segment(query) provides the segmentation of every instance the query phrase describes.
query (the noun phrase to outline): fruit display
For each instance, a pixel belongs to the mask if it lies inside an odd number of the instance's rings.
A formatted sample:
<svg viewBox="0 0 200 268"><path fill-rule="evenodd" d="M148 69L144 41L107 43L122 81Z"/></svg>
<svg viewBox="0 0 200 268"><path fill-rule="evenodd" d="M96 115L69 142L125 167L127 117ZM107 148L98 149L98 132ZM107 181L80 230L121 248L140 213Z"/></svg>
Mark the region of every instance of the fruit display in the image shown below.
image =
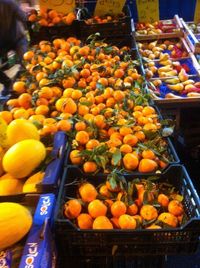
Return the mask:
<svg viewBox="0 0 200 268"><path fill-rule="evenodd" d="M108 180L100 185L96 186L87 181L80 182L77 186L77 196L72 197L64 204L63 209L64 216L69 220L73 222L77 228L84 229L151 229L172 228L176 228L185 223L185 217L186 217L182 201L183 197L176 192L172 185L165 186L165 183L161 183L147 179L135 180L126 182L125 178L121 178L113 174L108 176Z"/></svg>
<svg viewBox="0 0 200 268"><path fill-rule="evenodd" d="M164 99L180 99L182 98L187 99L187 97L192 98L199 98L199 88L198 69L198 65L196 61L193 56L189 57L189 49L187 45L183 39L167 39L169 40L162 39L164 40L148 41L138 42L138 46L140 54L142 55L146 73L146 78L150 80L149 87L153 98L157 101Z"/></svg>
<svg viewBox="0 0 200 268"><path fill-rule="evenodd" d="M93 24L98 24L111 23L115 23L125 18L125 14L123 13L120 14L116 16L112 16L108 15L100 17L101 16L95 16L88 19L84 20L86 24L90 25Z"/></svg>
<svg viewBox="0 0 200 268"><path fill-rule="evenodd" d="M31 14L29 14L28 19L28 21L36 25L42 26L45 27L51 27L57 25L71 25L76 18L76 15L72 12L71 12L68 14L67 15L56 11L57 10L41 8L39 11L35 10L31 10Z"/></svg>
<svg viewBox="0 0 200 268"><path fill-rule="evenodd" d="M174 159L169 150L168 143L162 136L163 128L156 110L148 104L148 95L143 94L143 77L139 74L140 68L140 61L136 58L131 59L132 52L126 47L120 49L100 41L91 40L90 45L81 45L79 40L72 38L66 40L56 38L53 43L47 42L42 42L24 55L26 70L13 85L13 91L19 96L7 102L10 118L23 118L40 126L39 133L42 137L54 134L59 130L66 131L72 140L70 159L72 164L80 164L85 172L94 172L98 171L108 172L114 168L123 168L130 171L137 169L141 172L154 172L158 169L163 168ZM142 153L149 149L151 154Z"/></svg>
<svg viewBox="0 0 200 268"><path fill-rule="evenodd" d="M175 22L172 20L168 20L164 21L157 21L153 23L144 23L140 22L136 24L136 34L138 35L142 34L143 35L149 35L156 34L167 33L171 33L177 31L177 27Z"/></svg>
<svg viewBox="0 0 200 268"><path fill-rule="evenodd" d="M179 58L188 57L188 49L189 48L185 47L184 39L167 39L169 40L164 40L160 41L160 40L151 41L139 42L137 43L139 51L139 52L144 59L151 60L163 60L159 57L161 57L162 53L168 53L171 59L172 58Z"/></svg>
<svg viewBox="0 0 200 268"><path fill-rule="evenodd" d="M5 137L0 142L1 146L0 147L1 152L0 155L0 196L2 197L16 195L24 193L31 193L38 192L37 186L43 182L43 180L48 178L49 171L51 171L51 179L55 184L58 179L58 174L61 170L53 171L51 170L55 160L57 161L56 165L58 166L62 160L62 157L55 157L52 149L56 150L56 144L52 142L52 138L49 137L49 142L45 141L46 147L40 139L40 136L38 130L34 124L25 119L15 119L8 124L2 119L2 115L5 118L6 111L2 111L0 114L1 125L5 125ZM61 147L66 144L60 143ZM1 127L1 134L3 134L3 130ZM28 149L28 155L27 152L27 147ZM62 138L58 133L58 135Z"/></svg>
<svg viewBox="0 0 200 268"><path fill-rule="evenodd" d="M93 176L83 173L75 167L70 166L66 169L61 186L58 199L58 208L55 214L55 231L57 239L58 249L64 258L64 252L68 251L68 256L75 256L78 251L80 256L116 256L124 256L125 251L128 256L137 256L141 251L145 251L145 255L154 254L159 251L160 254L178 252L179 248L178 245L188 245L192 246L194 241L191 237L190 230L194 230L199 208L198 207L196 212L194 208L199 202L194 193L190 195L193 191L193 186L187 174L182 166L178 165L173 165L162 173L152 176L141 174L137 176L131 175L123 176L115 171L109 175L97 174ZM199 231L197 231L196 239L198 240ZM187 248L182 248L182 252L187 251ZM113 254L113 248L117 249ZM193 197L195 201L192 202Z"/></svg>

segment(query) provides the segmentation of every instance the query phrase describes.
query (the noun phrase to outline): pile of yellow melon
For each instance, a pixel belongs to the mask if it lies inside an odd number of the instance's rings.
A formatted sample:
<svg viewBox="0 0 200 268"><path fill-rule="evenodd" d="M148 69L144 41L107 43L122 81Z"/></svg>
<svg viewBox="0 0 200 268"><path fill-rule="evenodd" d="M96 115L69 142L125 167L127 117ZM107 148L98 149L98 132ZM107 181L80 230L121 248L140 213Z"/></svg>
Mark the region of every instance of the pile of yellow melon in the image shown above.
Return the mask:
<svg viewBox="0 0 200 268"><path fill-rule="evenodd" d="M44 145L40 140L37 128L30 122L24 119L19 119L13 120L8 126L2 118L0 118L0 177L0 195L8 195L31 192L36 192L36 184L41 182L44 176L44 172L34 172L36 169L46 157L46 149Z"/></svg>

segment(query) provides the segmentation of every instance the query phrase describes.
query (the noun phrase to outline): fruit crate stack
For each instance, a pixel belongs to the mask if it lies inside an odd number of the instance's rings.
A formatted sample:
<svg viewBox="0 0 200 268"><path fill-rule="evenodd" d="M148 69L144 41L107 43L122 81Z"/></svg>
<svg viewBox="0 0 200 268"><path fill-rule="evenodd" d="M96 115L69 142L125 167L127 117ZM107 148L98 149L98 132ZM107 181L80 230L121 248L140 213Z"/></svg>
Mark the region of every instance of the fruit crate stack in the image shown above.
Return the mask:
<svg viewBox="0 0 200 268"><path fill-rule="evenodd" d="M133 18L131 17L131 13L129 5L125 5L121 14L117 15L113 15L97 16L94 15L94 11L95 5L89 4L86 3L84 7L78 11L78 19L80 26L80 39L86 41L87 37L96 33L100 34L101 39L105 39L109 43L119 46L127 45L134 48L135 44L132 34L134 30Z"/></svg>
<svg viewBox="0 0 200 268"><path fill-rule="evenodd" d="M173 165L161 174L157 175L158 181L154 180L153 184L155 188L156 183L160 183L166 186L175 188L175 195L177 199L170 202L179 203L181 199L177 200L182 196L184 201L182 201L185 212L181 225L176 225L176 221L167 219L169 214L164 208L164 215L161 210L157 221L147 220L143 222L142 226L138 220L136 226L131 226L132 218L139 219L140 217L132 205L132 212L128 211L126 215L132 213L136 216L125 216L130 218L129 226L122 227L124 223L122 216L115 216L121 211L115 210L116 205L124 202L114 200L114 204L112 203L106 214L112 224L103 220L104 217L93 215L103 212L103 207L98 211L93 209L93 205L98 202L92 198L93 193L98 194L97 200L103 193L101 188L108 179L109 175L99 174L93 176L81 173L76 167L68 167L63 177L62 186L59 193L55 215L55 224L56 240L61 258L63 262L69 258L77 256L89 258L95 257L100 258L110 257L110 258L141 256L158 256L176 254L187 254L197 251L198 244L200 217L199 219L200 205L198 197L191 181L184 167L180 165ZM129 175L124 179L130 183L135 181L136 185L141 185L149 176L142 174L139 176ZM77 198L82 198L82 213L77 219L75 214L81 211L71 209L73 202L77 202ZM85 191L84 187L91 191L90 193L91 200L85 200L84 195ZM142 215L145 206L152 207L149 200L149 205L143 205L140 211ZM87 214L87 206L84 205L89 203L88 210L92 217ZM166 223L161 229L160 225L162 220ZM156 190L151 188L151 195ZM102 206L105 201L99 201ZM101 224L105 224L105 228L101 227ZM88 226L92 226L93 221L93 230ZM106 201L110 201L108 195ZM100 218L102 218L102 222L100 224ZM177 195L177 189L180 194ZM79 192L78 197L77 196L77 191Z"/></svg>
<svg viewBox="0 0 200 268"><path fill-rule="evenodd" d="M162 20L151 23L145 22L147 23L139 22L135 24L136 33L135 31L136 40L140 41L143 40L155 39L155 40L172 38L175 37L183 37L182 26L180 19L178 15L175 15L173 19L166 20Z"/></svg>
<svg viewBox="0 0 200 268"><path fill-rule="evenodd" d="M75 12L70 12L70 13L66 15L55 10L49 9L44 9L37 10L33 9L28 15L27 27L28 29L30 40L30 44L32 45L37 44L41 41L44 40L48 41L52 41L57 38L66 38L72 36L78 36L79 34L79 25L76 19L76 15Z"/></svg>

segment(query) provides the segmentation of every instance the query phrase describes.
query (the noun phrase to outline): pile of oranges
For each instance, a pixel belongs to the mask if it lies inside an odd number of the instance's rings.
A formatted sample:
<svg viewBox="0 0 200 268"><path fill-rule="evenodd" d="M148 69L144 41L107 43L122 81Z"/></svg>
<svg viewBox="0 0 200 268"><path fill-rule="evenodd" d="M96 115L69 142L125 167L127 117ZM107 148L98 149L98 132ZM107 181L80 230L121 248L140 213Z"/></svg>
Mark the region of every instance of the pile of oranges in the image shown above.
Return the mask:
<svg viewBox="0 0 200 268"><path fill-rule="evenodd" d="M57 25L63 24L67 25L71 25L76 18L76 17L75 13L71 12L67 14L68 15L55 11L57 10L41 8L39 11L35 10L32 10L30 15L28 17L28 21L32 23L37 23L41 26L46 26L51 27Z"/></svg>
<svg viewBox="0 0 200 268"><path fill-rule="evenodd" d="M109 16L111 15L101 17L99 16L95 16L86 20L85 19L85 23L89 25L94 24L100 24L109 23L113 22L111 23L119 22L119 20L124 18L125 16L125 14L123 13L121 14L120 14L117 16Z"/></svg>
<svg viewBox="0 0 200 268"><path fill-rule="evenodd" d="M153 183L147 180L146 179L139 182L129 182L129 187L127 190L123 189L118 185L112 189L112 187L108 180L103 184L96 187L89 182L85 181L79 184L77 190L78 194L76 198L68 200L64 205L63 210L65 217L73 222L80 229L155 229L168 228L175 228L183 224L185 215L182 200L183 198L172 190L172 186L164 189L161 183Z"/></svg>
<svg viewBox="0 0 200 268"><path fill-rule="evenodd" d="M136 170L140 172L154 172L165 167L170 160L167 143L160 135L161 126L156 110L148 104L147 98L143 91L143 78L138 72L138 61L131 58L131 52L128 47L119 48L94 39L87 45L81 44L80 40L72 37L65 39L56 39L52 42L42 41L24 54L24 62L26 69L12 87L17 97L7 101L8 110L0 114L8 124L14 119L24 118L36 125L41 136L53 135L58 131L66 131L71 139L71 151L69 158L72 164L80 165L86 173L102 171L109 172L115 168L131 171Z"/></svg>

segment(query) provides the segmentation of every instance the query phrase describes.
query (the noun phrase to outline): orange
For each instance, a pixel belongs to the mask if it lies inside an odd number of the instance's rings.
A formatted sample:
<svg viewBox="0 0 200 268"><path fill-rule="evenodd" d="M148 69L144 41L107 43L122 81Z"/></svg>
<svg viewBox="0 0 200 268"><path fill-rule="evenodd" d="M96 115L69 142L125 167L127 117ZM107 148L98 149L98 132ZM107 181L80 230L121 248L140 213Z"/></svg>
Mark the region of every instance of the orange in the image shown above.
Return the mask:
<svg viewBox="0 0 200 268"><path fill-rule="evenodd" d="M13 116L14 119L22 118L27 119L29 118L29 113L23 108L15 108L18 109L14 111Z"/></svg>
<svg viewBox="0 0 200 268"><path fill-rule="evenodd" d="M98 193L95 187L90 183L86 182L87 183L83 183L79 188L79 193L81 198L83 202L90 202L96 199L96 198L98 194Z"/></svg>
<svg viewBox="0 0 200 268"><path fill-rule="evenodd" d="M114 148L120 146L122 143L120 139L116 138L111 138L111 139L106 142L106 143L109 148L113 148L114 146Z"/></svg>
<svg viewBox="0 0 200 268"><path fill-rule="evenodd" d="M118 222L121 229L136 229L137 223L135 219L131 216L127 214L123 214L125 215L121 215L119 218L119 221Z"/></svg>
<svg viewBox="0 0 200 268"><path fill-rule="evenodd" d="M68 120L60 120L57 124L57 126L58 130L65 131L70 131L72 128L71 122Z"/></svg>
<svg viewBox="0 0 200 268"><path fill-rule="evenodd" d="M100 216L96 218L93 223L93 229L113 229L113 226L109 219L105 216Z"/></svg>
<svg viewBox="0 0 200 268"><path fill-rule="evenodd" d="M44 105L48 106L49 101L47 99L43 98L38 98L36 102L36 106Z"/></svg>
<svg viewBox="0 0 200 268"><path fill-rule="evenodd" d="M92 173L97 171L97 164L95 162L91 161L88 161L84 163L83 166L83 171L86 173Z"/></svg>
<svg viewBox="0 0 200 268"><path fill-rule="evenodd" d="M153 172L157 169L158 165L157 164L154 160L148 159L144 159L140 160L138 169L140 173L141 172L142 173Z"/></svg>
<svg viewBox="0 0 200 268"><path fill-rule="evenodd" d="M25 52L23 56L23 58L25 61L29 61L32 60L33 56L34 58L34 52L30 50L26 52ZM34 15L33 13L32 15Z"/></svg>
<svg viewBox="0 0 200 268"><path fill-rule="evenodd" d="M80 154L80 151L78 150L72 150L70 153L70 157L69 155L71 163L77 165L81 164L82 160L82 157L78 154Z"/></svg>
<svg viewBox="0 0 200 268"><path fill-rule="evenodd" d="M123 140L123 136L120 136L122 135L118 132L115 132L111 134L110 137L111 140L119 139L121 142Z"/></svg>
<svg viewBox="0 0 200 268"><path fill-rule="evenodd" d="M0 113L0 117L4 119L2 120L6 120L4 121L8 124L13 120L12 113L10 111L1 111Z"/></svg>
<svg viewBox="0 0 200 268"><path fill-rule="evenodd" d="M151 159L152 160L156 158L156 157L155 153L151 150L149 149L147 149L142 152L142 157L145 159Z"/></svg>
<svg viewBox="0 0 200 268"><path fill-rule="evenodd" d="M98 106L94 106L96 107L91 108L90 113L91 113L96 116L97 115L100 113L100 108ZM99 103L98 105L100 105Z"/></svg>
<svg viewBox="0 0 200 268"><path fill-rule="evenodd" d="M164 212L165 213L161 213L158 217L158 220L164 223L165 223L170 226L176 228L178 224L178 220L177 217L170 213Z"/></svg>
<svg viewBox="0 0 200 268"><path fill-rule="evenodd" d="M97 147L100 143L99 141L95 139L93 139L89 140L86 144L86 149L93 149Z"/></svg>
<svg viewBox="0 0 200 268"><path fill-rule="evenodd" d="M6 102L6 103L8 106L13 108L14 107L19 107L18 99L11 99Z"/></svg>
<svg viewBox="0 0 200 268"><path fill-rule="evenodd" d="M89 214L85 213L81 213L77 218L77 224L80 229L92 229L93 221L92 217Z"/></svg>
<svg viewBox="0 0 200 268"><path fill-rule="evenodd" d="M144 205L141 207L140 214L143 219L148 221L157 219L158 215L158 211L157 210L154 206L150 205Z"/></svg>
<svg viewBox="0 0 200 268"><path fill-rule="evenodd" d="M138 167L139 161L136 155L132 153L128 153L123 157L123 161L124 167L128 170L134 170Z"/></svg>
<svg viewBox="0 0 200 268"><path fill-rule="evenodd" d="M89 135L86 131L82 130L84 131L79 131L77 132L75 137L76 141L80 144L86 144L89 140Z"/></svg>
<svg viewBox="0 0 200 268"><path fill-rule="evenodd" d="M131 134L126 134L128 135L125 135L123 139L123 143L128 144L131 146L135 146L137 144L138 140L138 139L135 135Z"/></svg>
<svg viewBox="0 0 200 268"><path fill-rule="evenodd" d="M31 103L32 97L30 94L26 93L22 93L18 98L18 102L20 106L26 109L30 108L31 107Z"/></svg>
<svg viewBox="0 0 200 268"><path fill-rule="evenodd" d="M147 229L162 229L161 226L154 224L151 225L146 228Z"/></svg>
<svg viewBox="0 0 200 268"><path fill-rule="evenodd" d="M77 199L72 199L68 201L64 204L64 213L67 218L72 219L76 218L80 215L82 208L81 204L80 203Z"/></svg>
<svg viewBox="0 0 200 268"><path fill-rule="evenodd" d="M127 136L125 135L132 134L133 133L132 129L129 127L122 126L119 130L119 133L123 136Z"/></svg>
<svg viewBox="0 0 200 268"><path fill-rule="evenodd" d="M130 145L126 144L122 144L120 147L120 151L125 154L133 152L132 151L132 147Z"/></svg>
<svg viewBox="0 0 200 268"><path fill-rule="evenodd" d="M76 100L81 98L82 96L82 91L80 90L73 90L71 95L72 99Z"/></svg>
<svg viewBox="0 0 200 268"><path fill-rule="evenodd" d="M62 112L73 114L77 111L77 106L73 99L71 98L66 98L63 104Z"/></svg>
<svg viewBox="0 0 200 268"><path fill-rule="evenodd" d="M155 113L155 109L154 108L150 106L147 106L143 108L142 113L144 116L147 116Z"/></svg>
<svg viewBox="0 0 200 268"><path fill-rule="evenodd" d="M138 138L139 141L144 141L145 139L145 135L143 131L138 131L133 134Z"/></svg>
<svg viewBox="0 0 200 268"><path fill-rule="evenodd" d="M151 123L146 123L143 128L143 130L150 131L156 131L157 130L157 126L155 124Z"/></svg>
<svg viewBox="0 0 200 268"><path fill-rule="evenodd" d="M63 92L63 97L70 98L72 95L72 93L74 89L72 88L66 88Z"/></svg>
<svg viewBox="0 0 200 268"><path fill-rule="evenodd" d="M45 86L40 89L38 94L40 98L51 99L53 96L53 92L51 88L47 86Z"/></svg>
<svg viewBox="0 0 200 268"><path fill-rule="evenodd" d="M175 216L181 216L184 212L183 206L181 202L177 200L173 200L169 202L168 207L168 211Z"/></svg>
<svg viewBox="0 0 200 268"><path fill-rule="evenodd" d="M106 99L110 98L111 97L112 97L114 91L113 88L109 87L108 87L104 89L103 97Z"/></svg>
<svg viewBox="0 0 200 268"><path fill-rule="evenodd" d="M77 131L81 131L86 129L86 126L85 122L81 121L80 121L75 124L75 128Z"/></svg>
<svg viewBox="0 0 200 268"><path fill-rule="evenodd" d="M94 122L97 127L100 128L104 128L106 125L105 117L102 115L96 115L94 118Z"/></svg>
<svg viewBox="0 0 200 268"><path fill-rule="evenodd" d="M36 107L35 112L36 115L40 115L39 114L43 115L47 115L49 111L49 107L45 105L38 105L40 106Z"/></svg>
<svg viewBox="0 0 200 268"><path fill-rule="evenodd" d="M164 194L159 194L158 197L158 202L161 206L166 207L168 206L169 202L169 198Z"/></svg>
<svg viewBox="0 0 200 268"><path fill-rule="evenodd" d="M132 216L136 215L138 212L138 208L136 204L134 202L133 204L128 206L127 213L128 214Z"/></svg>
<svg viewBox="0 0 200 268"><path fill-rule="evenodd" d="M92 201L91 201L88 206L88 212L92 218L96 218L100 216L105 216L107 212L107 208L105 204L101 201L97 199L96 199Z"/></svg>
<svg viewBox="0 0 200 268"><path fill-rule="evenodd" d="M14 82L13 86L13 90L20 94L24 93L26 90L26 86L25 82L21 81L18 81Z"/></svg>
<svg viewBox="0 0 200 268"><path fill-rule="evenodd" d="M111 208L111 212L113 216L114 217L118 218L122 215L125 214L127 209L125 204L123 203L125 202L120 201L116 201L112 204Z"/></svg>
<svg viewBox="0 0 200 268"><path fill-rule="evenodd" d="M113 95L114 99L118 102L121 102L125 97L125 93L124 92L120 90L115 90L117 91L114 91Z"/></svg>
<svg viewBox="0 0 200 268"><path fill-rule="evenodd" d="M83 116L89 113L89 107L85 105L81 105L81 103L78 107L78 114L82 116Z"/></svg>
<svg viewBox="0 0 200 268"><path fill-rule="evenodd" d="M90 74L90 70L86 69L82 69L80 73L80 75L84 78L88 78L89 77L91 73Z"/></svg>
<svg viewBox="0 0 200 268"><path fill-rule="evenodd" d="M48 125L44 125L43 129L39 130L40 132L41 130L40 135L44 135L55 134L57 131L57 126L54 124L50 124Z"/></svg>
<svg viewBox="0 0 200 268"><path fill-rule="evenodd" d="M117 69L116 71L115 69L114 76L114 77L118 78L122 78L123 77L125 73L123 69Z"/></svg>

